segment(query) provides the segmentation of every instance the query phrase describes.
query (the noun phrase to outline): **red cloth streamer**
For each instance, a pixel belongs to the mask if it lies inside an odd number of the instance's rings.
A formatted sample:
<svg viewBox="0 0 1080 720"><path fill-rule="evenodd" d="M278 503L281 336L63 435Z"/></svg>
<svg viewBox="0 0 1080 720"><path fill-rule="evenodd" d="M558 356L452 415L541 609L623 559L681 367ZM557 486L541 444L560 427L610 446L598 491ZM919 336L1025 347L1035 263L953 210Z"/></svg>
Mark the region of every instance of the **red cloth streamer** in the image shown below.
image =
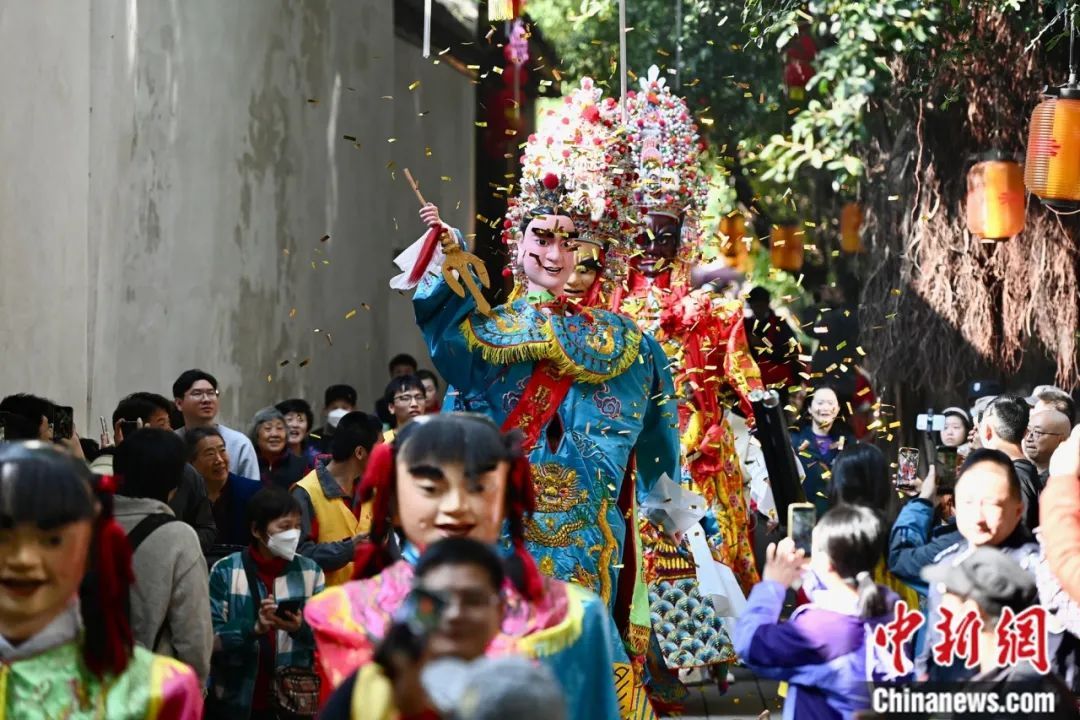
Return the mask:
<svg viewBox="0 0 1080 720"><path fill-rule="evenodd" d="M437 246L444 229L440 226L431 228L425 236L419 257L408 277L408 283L413 284L418 283L424 274L430 264Z"/></svg>
<svg viewBox="0 0 1080 720"><path fill-rule="evenodd" d="M506 432L515 429L520 429L524 435L523 452L527 454L535 445L543 429L557 412L560 404L567 394L574 381L571 376L560 374L557 368L548 360L541 360L535 364L532 373L520 400L504 421L501 431Z"/></svg>

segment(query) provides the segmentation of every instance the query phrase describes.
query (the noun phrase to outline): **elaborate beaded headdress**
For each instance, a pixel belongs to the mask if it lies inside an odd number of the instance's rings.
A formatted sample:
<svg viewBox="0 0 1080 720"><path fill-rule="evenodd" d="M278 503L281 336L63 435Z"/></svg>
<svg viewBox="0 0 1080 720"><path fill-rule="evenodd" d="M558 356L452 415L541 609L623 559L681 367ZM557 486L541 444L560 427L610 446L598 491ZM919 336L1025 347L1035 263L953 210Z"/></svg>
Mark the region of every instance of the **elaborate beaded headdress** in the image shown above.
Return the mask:
<svg viewBox="0 0 1080 720"><path fill-rule="evenodd" d="M582 242L591 243L605 250L604 277L621 278L617 260L627 254L619 251L631 236L640 216L633 198L634 168L626 133L615 120L614 99L602 99L602 91L588 78L583 78L580 87L565 97L558 106L543 113L538 120L538 129L526 142L521 160L522 176L519 192L510 200L503 230L503 241L514 246L521 238L520 230L537 208L547 208L571 218Z"/></svg>
<svg viewBox="0 0 1080 720"><path fill-rule="evenodd" d="M635 186L635 197L640 207L647 212L662 213L684 218L683 239L696 244L697 215L705 205L708 190L707 181L701 165L702 146L698 134L698 128L684 98L672 94L655 64L640 81L641 91L628 93L627 102L629 140L634 162L640 176Z"/></svg>

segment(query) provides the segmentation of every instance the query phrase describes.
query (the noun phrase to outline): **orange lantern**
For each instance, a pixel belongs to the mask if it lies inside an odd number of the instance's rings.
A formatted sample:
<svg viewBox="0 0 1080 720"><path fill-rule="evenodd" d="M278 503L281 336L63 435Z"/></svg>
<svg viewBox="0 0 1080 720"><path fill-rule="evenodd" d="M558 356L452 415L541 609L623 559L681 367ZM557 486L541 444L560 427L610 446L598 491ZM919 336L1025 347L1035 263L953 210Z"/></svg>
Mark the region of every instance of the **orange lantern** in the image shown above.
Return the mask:
<svg viewBox="0 0 1080 720"><path fill-rule="evenodd" d="M1033 111L1030 124L1024 178L1026 188L1051 207L1071 208L1080 202L1080 115L1080 87L1071 84L1057 88L1045 90L1044 98Z"/></svg>
<svg viewBox="0 0 1080 720"><path fill-rule="evenodd" d="M864 218L864 213L860 204L853 202L848 202L842 209L840 219L840 239L842 252L853 254L864 252L861 240L861 228Z"/></svg>
<svg viewBox="0 0 1080 720"><path fill-rule="evenodd" d="M734 212L720 219L719 229L721 253L727 265L733 268L745 271L748 265L748 250L744 240L746 227L745 217L740 212Z"/></svg>
<svg viewBox="0 0 1080 720"><path fill-rule="evenodd" d="M771 238L771 261L773 266L778 269L790 272L797 272L802 268L804 252L804 231L794 224L787 224L778 226L774 226Z"/></svg>
<svg viewBox="0 0 1080 720"><path fill-rule="evenodd" d="M1010 238L1022 230L1025 222L1025 198L1023 170L1019 163L1008 159L1001 152L991 152L969 170L967 177L967 227L972 234L985 239L998 240Z"/></svg>

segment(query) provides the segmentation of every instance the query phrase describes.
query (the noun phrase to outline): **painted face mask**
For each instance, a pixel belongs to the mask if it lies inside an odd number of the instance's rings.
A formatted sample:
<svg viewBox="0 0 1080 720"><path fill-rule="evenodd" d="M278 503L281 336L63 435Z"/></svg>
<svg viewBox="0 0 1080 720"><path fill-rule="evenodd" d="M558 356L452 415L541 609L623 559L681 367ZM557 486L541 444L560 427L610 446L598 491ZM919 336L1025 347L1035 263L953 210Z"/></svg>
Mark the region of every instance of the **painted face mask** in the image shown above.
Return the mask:
<svg viewBox="0 0 1080 720"><path fill-rule="evenodd" d="M300 529L292 529L271 535L267 543L267 547L272 554L287 561L291 561L295 556L300 537Z"/></svg>
<svg viewBox="0 0 1080 720"><path fill-rule="evenodd" d="M520 245L518 259L529 282L529 291L545 290L554 293L561 292L576 264L575 255L577 247L577 232L571 219L565 216L543 215L532 220L526 230Z"/></svg>

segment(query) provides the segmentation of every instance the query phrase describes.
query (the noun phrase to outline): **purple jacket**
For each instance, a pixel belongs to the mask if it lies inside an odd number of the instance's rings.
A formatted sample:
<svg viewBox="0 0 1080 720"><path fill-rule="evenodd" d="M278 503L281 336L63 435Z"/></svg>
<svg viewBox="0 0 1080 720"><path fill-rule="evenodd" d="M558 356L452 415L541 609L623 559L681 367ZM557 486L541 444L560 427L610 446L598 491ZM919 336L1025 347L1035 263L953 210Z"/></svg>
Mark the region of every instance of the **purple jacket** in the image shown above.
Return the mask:
<svg viewBox="0 0 1080 720"><path fill-rule="evenodd" d="M886 657L873 649L872 632L876 625L891 621L898 596L886 587L879 586L885 596L888 613L882 617L864 621L849 598L821 590L812 593L812 602L797 609L786 622L779 621L787 589L775 581L763 581L752 589L746 609L736 622L733 637L735 650L746 665L761 677L787 681L790 685L783 711L783 719L829 720L853 717L855 711L870 709L869 681L888 679Z"/></svg>

